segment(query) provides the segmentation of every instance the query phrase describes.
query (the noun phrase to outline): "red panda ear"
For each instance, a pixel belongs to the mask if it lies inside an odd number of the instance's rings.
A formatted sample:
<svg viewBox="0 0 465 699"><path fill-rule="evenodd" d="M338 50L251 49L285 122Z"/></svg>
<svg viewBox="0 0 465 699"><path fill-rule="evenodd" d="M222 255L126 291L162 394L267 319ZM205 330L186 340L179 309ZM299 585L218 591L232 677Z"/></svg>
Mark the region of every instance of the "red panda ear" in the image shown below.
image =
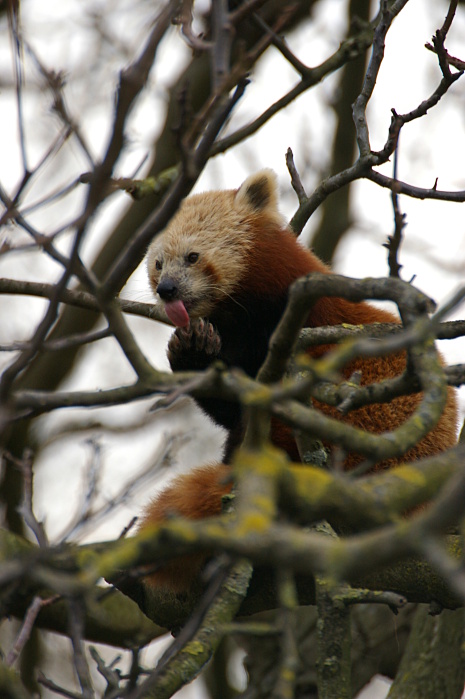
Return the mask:
<svg viewBox="0 0 465 699"><path fill-rule="evenodd" d="M277 197L277 181L276 174L270 169L264 169L250 176L245 180L236 193L235 202L244 205L248 208L256 212L261 212L265 211L271 214L278 214Z"/></svg>

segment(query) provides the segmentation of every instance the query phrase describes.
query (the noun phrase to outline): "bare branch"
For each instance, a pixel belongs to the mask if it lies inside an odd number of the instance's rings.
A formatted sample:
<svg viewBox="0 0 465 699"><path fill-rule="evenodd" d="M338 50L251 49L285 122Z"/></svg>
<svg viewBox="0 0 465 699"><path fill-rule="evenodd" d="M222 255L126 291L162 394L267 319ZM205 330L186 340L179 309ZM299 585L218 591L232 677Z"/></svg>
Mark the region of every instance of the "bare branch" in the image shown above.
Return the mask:
<svg viewBox="0 0 465 699"><path fill-rule="evenodd" d="M204 39L200 36L196 36L193 31L192 26L193 19L192 10L193 0L183 0L179 11L173 20L173 24L179 24L181 27L182 34L186 40L186 43L193 49L197 51L204 51L212 49L212 42Z"/></svg>
<svg viewBox="0 0 465 699"><path fill-rule="evenodd" d="M403 230L406 224L406 215L401 213L399 205L399 198L396 190L392 190L391 197L394 214L394 232L392 236L388 236L388 242L384 245L388 250L388 262L390 273L390 277L400 278L399 272L402 266L398 261L398 255L402 241ZM393 171L393 179L397 181L397 172L399 152L398 147L399 145L397 141L397 146L394 154Z"/></svg>
<svg viewBox="0 0 465 699"><path fill-rule="evenodd" d="M8 455L9 460L14 460L15 466L21 470L23 485L23 496L19 511L25 522L34 534L40 547L47 548L49 544L43 523L38 521L35 516L33 509L33 453L28 449L21 460L14 459L13 455Z"/></svg>
<svg viewBox="0 0 465 699"><path fill-rule="evenodd" d="M22 626L13 646L9 652L6 659L6 666L12 666L20 655L26 643L30 637L37 617L41 609L45 606L51 604L59 598L57 596L47 599L43 599L36 596L30 605L25 616Z"/></svg>
<svg viewBox="0 0 465 699"><path fill-rule="evenodd" d="M84 605L77 599L69 599L68 602L70 633L74 653L73 655L75 668L82 692L82 699L94 699L94 693L88 665L85 655L84 638Z"/></svg>
<svg viewBox="0 0 465 699"><path fill-rule="evenodd" d="M303 202L307 200L307 196L303 186L299 175L295 165L292 151L289 147L286 153L286 162L291 179L291 184L293 188L297 195L299 201L299 205Z"/></svg>

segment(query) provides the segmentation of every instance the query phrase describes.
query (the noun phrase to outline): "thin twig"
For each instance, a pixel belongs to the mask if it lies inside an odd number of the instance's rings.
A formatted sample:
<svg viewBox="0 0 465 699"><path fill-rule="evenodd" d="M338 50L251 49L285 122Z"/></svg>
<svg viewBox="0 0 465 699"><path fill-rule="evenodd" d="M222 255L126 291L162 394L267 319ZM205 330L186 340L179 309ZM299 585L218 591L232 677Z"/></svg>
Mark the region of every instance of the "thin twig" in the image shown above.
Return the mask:
<svg viewBox="0 0 465 699"><path fill-rule="evenodd" d="M93 699L95 695L93 690L91 677L87 661L85 656L84 635L84 604L80 600L72 598L68 600L68 614L70 629L70 636L73 647L73 657L75 670L81 687L83 699Z"/></svg>
<svg viewBox="0 0 465 699"><path fill-rule="evenodd" d="M7 656L5 663L7 667L11 667L19 656L30 637L34 624L39 613L42 608L51 604L58 600L60 596L56 595L46 599L43 599L36 595L28 608L18 635L14 643Z"/></svg>
<svg viewBox="0 0 465 699"><path fill-rule="evenodd" d="M48 678L40 671L38 673L37 680L39 684L55 693L68 699L83 699L82 693L73 692L62 687Z"/></svg>
<svg viewBox="0 0 465 699"><path fill-rule="evenodd" d="M18 4L14 12L12 4L8 17L11 41L13 42L15 78L15 87L18 118L19 139L23 170L26 175L29 171L25 136L23 106L23 98L22 100L24 82L23 69L23 60L22 56L24 48L23 43L20 26L20 10Z"/></svg>
<svg viewBox="0 0 465 699"><path fill-rule="evenodd" d="M96 648L90 645L89 652L93 660L96 662L97 670L101 676L105 679L107 686L105 690L105 697L109 698L115 696L116 691L120 696L120 683L122 678L120 670L116 669L116 670L107 665L99 654Z"/></svg>
<svg viewBox="0 0 465 699"><path fill-rule="evenodd" d="M43 523L38 521L35 516L33 509L33 452L27 448L21 459L14 459L15 466L20 469L22 475L23 491L21 504L18 508L18 512L22 515L24 521L34 534L38 543L41 548L47 548L49 544Z"/></svg>
<svg viewBox="0 0 465 699"><path fill-rule="evenodd" d="M39 57L37 53L29 43L25 43L25 48L33 60L38 70L45 80L53 96L53 109L60 118L67 130L73 133L91 167L95 166L94 158L83 134L78 124L69 113L64 94L65 81L62 73L48 69Z"/></svg>
<svg viewBox="0 0 465 699"><path fill-rule="evenodd" d="M398 192L393 188L391 191L391 198L394 214L394 232L392 236L388 236L388 242L383 244L388 250L389 277L400 278L399 272L402 266L398 261L398 255L402 240L402 236L403 230L406 224L405 215L400 210ZM399 143L397 140L396 148L394 153L393 170L393 179L397 180L399 149Z"/></svg>
<svg viewBox="0 0 465 699"><path fill-rule="evenodd" d="M288 148L286 152L286 163L289 173L291 177L291 184L298 198L299 205L308 200L308 198L304 188L300 177L296 167L294 161L293 153L291 148Z"/></svg>

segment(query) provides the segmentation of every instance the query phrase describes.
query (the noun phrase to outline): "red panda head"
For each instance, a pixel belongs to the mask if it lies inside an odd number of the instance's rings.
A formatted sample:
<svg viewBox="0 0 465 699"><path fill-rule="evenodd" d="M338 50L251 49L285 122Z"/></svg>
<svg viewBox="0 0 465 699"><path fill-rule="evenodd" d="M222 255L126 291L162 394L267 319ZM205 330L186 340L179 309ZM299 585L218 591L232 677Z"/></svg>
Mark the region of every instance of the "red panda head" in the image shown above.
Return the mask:
<svg viewBox="0 0 465 699"><path fill-rule="evenodd" d="M275 174L270 170L263 170L247 178L238 190L212 191L188 197L163 233L156 238L149 248L147 261L150 286L164 303L167 315L176 326L188 325L190 319L209 316L216 305L240 289L250 265L248 261L259 231L285 230L285 223L277 208L277 187Z"/></svg>

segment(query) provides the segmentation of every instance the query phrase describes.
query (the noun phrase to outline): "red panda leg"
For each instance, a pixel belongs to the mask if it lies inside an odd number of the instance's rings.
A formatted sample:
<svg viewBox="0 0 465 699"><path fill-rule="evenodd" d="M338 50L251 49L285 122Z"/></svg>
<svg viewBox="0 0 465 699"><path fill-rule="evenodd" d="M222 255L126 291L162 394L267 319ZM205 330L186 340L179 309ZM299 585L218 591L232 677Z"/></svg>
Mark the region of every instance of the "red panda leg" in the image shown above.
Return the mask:
<svg viewBox="0 0 465 699"><path fill-rule="evenodd" d="M231 492L232 484L230 467L220 463L198 468L187 474L178 476L149 504L144 513L139 528L143 529L152 524L159 523L175 516L194 520L221 515L223 496ZM206 553L185 555L180 558L161 564L160 569L144 579L144 583L155 589L162 589L176 593L184 592L190 589L198 577L207 557Z"/></svg>

